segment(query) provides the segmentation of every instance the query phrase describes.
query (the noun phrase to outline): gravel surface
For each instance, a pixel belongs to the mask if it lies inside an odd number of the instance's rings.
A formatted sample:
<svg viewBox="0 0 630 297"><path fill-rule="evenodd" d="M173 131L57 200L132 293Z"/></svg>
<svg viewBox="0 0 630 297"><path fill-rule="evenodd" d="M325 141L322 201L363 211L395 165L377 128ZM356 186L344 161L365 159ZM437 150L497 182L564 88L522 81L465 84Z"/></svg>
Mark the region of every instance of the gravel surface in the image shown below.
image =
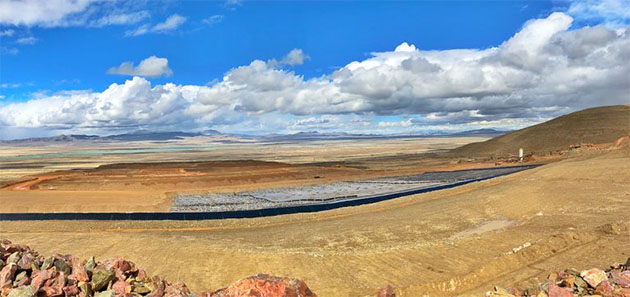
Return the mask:
<svg viewBox="0 0 630 297"><path fill-rule="evenodd" d="M396 192L427 188L469 180L489 177L511 173L527 169L522 167L512 167L508 168L498 168L435 172L429 172L417 175L383 178L359 181L345 181L309 186L289 187L231 193L188 194L175 196L170 212L201 212L247 210L329 203L346 200L362 199L368 197Z"/></svg>

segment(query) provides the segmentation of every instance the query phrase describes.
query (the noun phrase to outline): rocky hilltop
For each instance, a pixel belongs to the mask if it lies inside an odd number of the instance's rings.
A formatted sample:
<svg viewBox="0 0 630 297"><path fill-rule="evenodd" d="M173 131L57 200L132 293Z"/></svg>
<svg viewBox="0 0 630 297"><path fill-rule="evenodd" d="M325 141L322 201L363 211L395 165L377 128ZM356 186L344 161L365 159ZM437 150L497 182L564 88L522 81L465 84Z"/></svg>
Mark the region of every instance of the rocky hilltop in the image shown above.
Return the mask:
<svg viewBox="0 0 630 297"><path fill-rule="evenodd" d="M622 137L630 136L630 105L617 105L592 108L579 111L555 118L549 121L505 134L483 142L471 143L452 150L446 154L447 156L480 158L487 157L503 157L517 154L519 148L523 148L526 154L532 154L543 155L569 149L576 146L613 143Z"/></svg>

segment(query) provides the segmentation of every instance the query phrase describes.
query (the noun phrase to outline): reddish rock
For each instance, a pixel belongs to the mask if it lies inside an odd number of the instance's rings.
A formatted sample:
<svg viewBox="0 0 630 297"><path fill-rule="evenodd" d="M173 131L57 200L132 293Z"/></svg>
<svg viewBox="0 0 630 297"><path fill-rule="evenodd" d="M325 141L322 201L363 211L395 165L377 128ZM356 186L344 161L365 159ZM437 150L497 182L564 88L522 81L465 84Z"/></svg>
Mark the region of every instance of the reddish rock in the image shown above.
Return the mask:
<svg viewBox="0 0 630 297"><path fill-rule="evenodd" d="M394 290L392 286L388 284L387 284L379 290L376 296L379 297L395 297L396 295Z"/></svg>
<svg viewBox="0 0 630 297"><path fill-rule="evenodd" d="M616 271L611 273L611 277L615 283L619 285L624 288L630 288L630 270L626 270L621 272L616 272Z"/></svg>
<svg viewBox="0 0 630 297"><path fill-rule="evenodd" d="M165 292L164 296L167 297L186 297L190 295L191 293L190 291L185 284L181 283L177 283L172 285L167 286Z"/></svg>
<svg viewBox="0 0 630 297"><path fill-rule="evenodd" d="M630 289L626 288L617 288L616 290L615 288L614 295L616 297L630 297Z"/></svg>
<svg viewBox="0 0 630 297"><path fill-rule="evenodd" d="M15 252L32 252L32 250L26 245L14 244L10 243L12 244L5 245L5 249L8 254L11 254Z"/></svg>
<svg viewBox="0 0 630 297"><path fill-rule="evenodd" d="M264 274L259 274L254 276L241 280L228 287L209 294L208 293L201 295L207 297L316 297L316 294L312 292L303 281L296 279L284 278L271 276Z"/></svg>
<svg viewBox="0 0 630 297"><path fill-rule="evenodd" d="M123 295L131 292L131 285L123 280L118 280L113 284L112 288L116 293L116 295Z"/></svg>
<svg viewBox="0 0 630 297"><path fill-rule="evenodd" d="M56 276L56 271L53 269L48 269L46 270L37 270L33 271L32 276L31 286L36 290L34 291L39 291L47 280L51 278Z"/></svg>
<svg viewBox="0 0 630 297"><path fill-rule="evenodd" d="M68 278L71 279L81 282L89 282L90 279L85 269L84 265L75 257L73 257L70 262L71 262L72 266L72 272L69 276Z"/></svg>
<svg viewBox="0 0 630 297"><path fill-rule="evenodd" d="M164 296L166 285L167 285L165 281L156 276L153 276L147 284L148 287L150 287L152 291L146 296L149 297L160 297Z"/></svg>
<svg viewBox="0 0 630 297"><path fill-rule="evenodd" d="M35 258L31 253L24 253L20 259L17 264L20 269L23 270L30 270L34 262Z"/></svg>
<svg viewBox="0 0 630 297"><path fill-rule="evenodd" d="M127 261L120 257L117 257L112 261L111 266L115 272L116 277L120 280L124 280L133 273L135 272L135 265L133 262Z"/></svg>
<svg viewBox="0 0 630 297"><path fill-rule="evenodd" d="M562 287L557 286L553 281L549 286L547 293L549 297L574 297L570 290Z"/></svg>
<svg viewBox="0 0 630 297"><path fill-rule="evenodd" d="M599 284L595 290L595 294L604 297L612 297L614 296L613 292L614 288L613 287L608 280L603 280L603 281L599 283Z"/></svg>
<svg viewBox="0 0 630 297"><path fill-rule="evenodd" d="M12 285L15 275L15 273L17 269L17 265L13 264L9 264L5 266L0 271L0 288L12 287Z"/></svg>
<svg viewBox="0 0 630 297"><path fill-rule="evenodd" d="M27 276L26 276L18 280L14 283L14 287L20 287L25 285L30 284L30 278Z"/></svg>
<svg viewBox="0 0 630 297"><path fill-rule="evenodd" d="M595 288L603 281L607 279L607 277L605 272L601 270L596 268L592 268L592 269L581 271L580 275L591 287Z"/></svg>
<svg viewBox="0 0 630 297"><path fill-rule="evenodd" d="M59 272L56 276L49 279L44 283L43 288L42 288L45 296L47 297L51 297L60 296L64 294L63 288L65 287L66 283L66 278L64 273L63 272Z"/></svg>
<svg viewBox="0 0 630 297"><path fill-rule="evenodd" d="M147 276L146 271L142 269L139 269L137 273L137 274L136 278L139 279L145 279Z"/></svg>
<svg viewBox="0 0 630 297"><path fill-rule="evenodd" d="M77 285L70 285L72 286L67 286L63 288L63 290L65 297L76 296L80 294L80 291Z"/></svg>

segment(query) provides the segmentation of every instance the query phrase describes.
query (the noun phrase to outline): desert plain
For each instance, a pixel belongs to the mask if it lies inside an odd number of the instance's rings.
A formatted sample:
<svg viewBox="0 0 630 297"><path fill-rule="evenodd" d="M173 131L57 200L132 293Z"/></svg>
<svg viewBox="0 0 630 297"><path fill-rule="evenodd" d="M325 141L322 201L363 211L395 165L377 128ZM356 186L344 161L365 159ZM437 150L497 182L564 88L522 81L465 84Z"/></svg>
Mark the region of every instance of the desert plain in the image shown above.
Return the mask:
<svg viewBox="0 0 630 297"><path fill-rule="evenodd" d="M159 274L173 281L184 282L194 291L219 289L250 275L260 272L303 279L318 296L369 296L387 282L395 287L398 296L481 296L494 285L525 286L545 278L549 271L601 267L623 261L630 256L630 152L627 136L614 143L574 147L560 154L533 156L524 163L544 165L537 168L462 186L370 204L318 212L258 218L197 221L0 221L0 237L27 244L45 254L71 254L84 258L95 255L99 258L122 256L135 262L152 274ZM168 211L173 193L224 192L411 174L429 171L503 166L514 164L505 160L443 157L440 152L486 138L405 138L359 141L334 141L299 143L219 143L210 150L189 149L153 152L101 154L96 150L122 150L118 147L23 147L3 150L3 188L0 192L0 212L23 212ZM175 143L170 146L192 146L188 143ZM152 144L134 143L144 149Z"/></svg>

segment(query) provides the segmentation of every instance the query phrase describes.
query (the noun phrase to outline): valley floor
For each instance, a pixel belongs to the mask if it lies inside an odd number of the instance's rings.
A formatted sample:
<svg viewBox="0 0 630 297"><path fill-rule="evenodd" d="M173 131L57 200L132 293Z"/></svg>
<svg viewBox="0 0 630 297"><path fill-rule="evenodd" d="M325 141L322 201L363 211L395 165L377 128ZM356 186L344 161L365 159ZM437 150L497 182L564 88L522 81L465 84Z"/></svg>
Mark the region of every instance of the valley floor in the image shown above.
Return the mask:
<svg viewBox="0 0 630 297"><path fill-rule="evenodd" d="M159 222L0 222L0 237L28 245L43 253L69 253L85 258L91 255L103 258L119 255L134 261L152 274L160 274L173 281L186 282L193 291L215 289L260 272L303 279L320 296L370 296L386 282L398 289L398 296L480 296L494 285L523 285L537 277L544 278L547 272L570 267L581 269L624 261L629 255L630 227L630 152L627 148L609 152L595 152L507 176L454 188L371 204L322 212L253 219L186 222L163 221Z"/></svg>

